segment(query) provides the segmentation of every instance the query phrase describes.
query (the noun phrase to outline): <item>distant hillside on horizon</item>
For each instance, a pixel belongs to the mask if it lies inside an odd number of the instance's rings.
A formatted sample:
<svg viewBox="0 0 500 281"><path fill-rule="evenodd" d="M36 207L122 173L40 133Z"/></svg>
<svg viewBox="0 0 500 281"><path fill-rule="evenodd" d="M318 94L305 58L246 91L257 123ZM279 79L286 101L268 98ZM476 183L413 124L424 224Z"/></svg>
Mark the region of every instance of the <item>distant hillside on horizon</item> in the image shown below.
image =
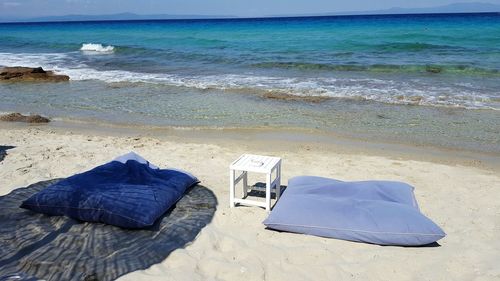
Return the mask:
<svg viewBox="0 0 500 281"><path fill-rule="evenodd" d="M327 13L305 14L274 15L270 17L291 16L324 16L347 15L369 15L414 14L430 14L463 13L493 13L500 12L500 5L488 3L474 2L468 3L458 3L435 7L419 8L407 8L395 7L388 9L364 11L356 11Z"/></svg>
<svg viewBox="0 0 500 281"><path fill-rule="evenodd" d="M500 5L488 3L474 2L468 3L458 3L435 7L421 8L406 8L394 7L389 9L365 11L337 12L306 14L288 14L266 15L261 17L292 17L315 16L329 16L352 15L369 15L412 14L460 13L500 13ZM142 15L131 13L117 13L119 14L97 15L74 15L52 16L18 19L5 19L0 18L0 22L53 22L76 21L109 21L132 20L164 20L187 19L216 19L241 18L237 16L227 15L176 15L162 14Z"/></svg>
<svg viewBox="0 0 500 281"><path fill-rule="evenodd" d="M117 13L119 14L97 15L74 15L54 16L38 17L34 18L18 19L0 19L0 21L15 22L55 22L78 21L109 21L132 20L152 20L185 19L204 19L227 18L235 18L235 16L219 15L176 15L162 14L142 15L131 13Z"/></svg>

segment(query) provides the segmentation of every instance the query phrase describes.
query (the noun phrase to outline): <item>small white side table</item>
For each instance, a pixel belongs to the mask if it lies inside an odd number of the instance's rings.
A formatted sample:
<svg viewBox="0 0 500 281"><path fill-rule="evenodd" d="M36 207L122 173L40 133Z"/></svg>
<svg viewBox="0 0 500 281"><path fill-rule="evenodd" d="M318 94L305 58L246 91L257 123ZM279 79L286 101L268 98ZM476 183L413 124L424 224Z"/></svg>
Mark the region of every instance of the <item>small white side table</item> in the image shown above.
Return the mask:
<svg viewBox="0 0 500 281"><path fill-rule="evenodd" d="M271 192L276 193L276 201L279 199L281 191L281 158L248 154L244 154L230 165L230 207L234 207L237 203L245 205L258 206L266 208L267 212L271 210ZM248 185L248 172L261 173L266 174L266 185L265 189L266 195L266 201L262 202L246 199L249 190ZM243 199L235 198L235 186L243 179ZM241 171L240 175L236 178L236 171ZM272 178L272 173L276 171L274 180Z"/></svg>

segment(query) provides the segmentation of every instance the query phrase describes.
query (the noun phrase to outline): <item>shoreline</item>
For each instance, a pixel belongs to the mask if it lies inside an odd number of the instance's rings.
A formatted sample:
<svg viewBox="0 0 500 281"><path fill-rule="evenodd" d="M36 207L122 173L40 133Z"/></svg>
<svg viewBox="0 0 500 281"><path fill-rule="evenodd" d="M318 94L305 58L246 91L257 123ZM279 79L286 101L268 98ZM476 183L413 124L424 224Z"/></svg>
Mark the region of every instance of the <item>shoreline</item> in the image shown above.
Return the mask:
<svg viewBox="0 0 500 281"><path fill-rule="evenodd" d="M314 149L322 151L343 154L378 156L396 160L414 160L449 165L461 165L493 171L500 171L500 153L490 153L425 145L420 145L397 142L393 141L369 140L363 138L338 134L317 129L287 128L282 129L272 128L220 128L157 126L149 126L134 124L120 124L79 120L64 121L55 120L50 123L41 125L12 122L0 122L0 130L7 129L15 129L36 128L44 131L107 137L130 137L139 138L143 137L154 138L161 140L186 142L200 144L208 144L225 145L234 144L255 150L277 151L285 152L299 149L308 150Z"/></svg>

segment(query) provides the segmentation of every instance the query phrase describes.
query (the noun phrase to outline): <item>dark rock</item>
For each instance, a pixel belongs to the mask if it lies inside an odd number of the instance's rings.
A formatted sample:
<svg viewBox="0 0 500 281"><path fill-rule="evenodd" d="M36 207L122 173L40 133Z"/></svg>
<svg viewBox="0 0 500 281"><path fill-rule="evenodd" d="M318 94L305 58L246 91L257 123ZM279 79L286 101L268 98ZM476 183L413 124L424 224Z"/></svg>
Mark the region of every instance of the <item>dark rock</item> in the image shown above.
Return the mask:
<svg viewBox="0 0 500 281"><path fill-rule="evenodd" d="M426 71L430 73L440 73L442 72L442 68L437 66L426 66Z"/></svg>
<svg viewBox="0 0 500 281"><path fill-rule="evenodd" d="M46 71L40 67L36 68L22 67L5 67L0 70L0 81L19 82L45 82L43 81L52 82L61 82L69 80L69 76L65 75L57 75L52 72L54 71Z"/></svg>
<svg viewBox="0 0 500 281"><path fill-rule="evenodd" d="M0 121L13 122L37 123L49 123L50 119L47 118L39 115L34 115L26 116L19 113L10 113L12 114L8 114L0 116Z"/></svg>
<svg viewBox="0 0 500 281"><path fill-rule="evenodd" d="M42 67L36 67L38 68L34 68L31 73L46 73L45 69L44 71Z"/></svg>

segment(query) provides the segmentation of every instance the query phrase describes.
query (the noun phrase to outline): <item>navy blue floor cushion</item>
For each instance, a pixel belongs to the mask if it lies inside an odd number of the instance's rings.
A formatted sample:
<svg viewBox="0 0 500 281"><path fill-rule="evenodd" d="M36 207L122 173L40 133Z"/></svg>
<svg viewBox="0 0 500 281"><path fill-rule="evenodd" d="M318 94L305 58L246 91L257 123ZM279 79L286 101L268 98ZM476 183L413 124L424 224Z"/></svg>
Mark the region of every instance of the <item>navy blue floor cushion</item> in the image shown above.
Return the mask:
<svg viewBox="0 0 500 281"><path fill-rule="evenodd" d="M421 213L414 195L412 186L401 182L381 181L346 182L325 178L304 176L290 179L287 189L275 206L271 214L264 222L268 228L285 231L353 241L384 245L416 246L430 244L446 236L442 229Z"/></svg>
<svg viewBox="0 0 500 281"><path fill-rule="evenodd" d="M21 207L45 214L60 216L64 215L79 220L89 222L99 222L125 228L143 228L153 225L157 219L173 206L184 195L186 189L200 182L193 176L180 170L158 169L134 153L130 153L86 172L69 177L37 193L22 203Z"/></svg>

